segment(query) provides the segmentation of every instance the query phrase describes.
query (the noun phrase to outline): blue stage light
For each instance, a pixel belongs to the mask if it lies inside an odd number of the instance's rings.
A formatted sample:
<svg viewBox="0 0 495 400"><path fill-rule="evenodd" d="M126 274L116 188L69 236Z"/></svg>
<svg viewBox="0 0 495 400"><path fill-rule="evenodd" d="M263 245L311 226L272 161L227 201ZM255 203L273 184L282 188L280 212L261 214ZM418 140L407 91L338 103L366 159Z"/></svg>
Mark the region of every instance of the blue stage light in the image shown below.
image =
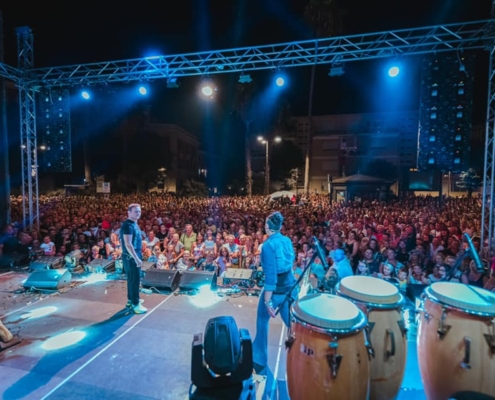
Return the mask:
<svg viewBox="0 0 495 400"><path fill-rule="evenodd" d="M139 88L139 93L144 96L145 95L147 94L147 90L146 87L142 86L140 87Z"/></svg>
<svg viewBox="0 0 495 400"><path fill-rule="evenodd" d="M285 83L285 82L284 78L280 77L279 76L276 80L276 82L277 86L282 87Z"/></svg>
<svg viewBox="0 0 495 400"><path fill-rule="evenodd" d="M395 66L394 66L389 69L388 73L390 77L394 77L398 76L400 71L399 67Z"/></svg>
<svg viewBox="0 0 495 400"><path fill-rule="evenodd" d="M85 91L83 91L82 90L81 95L85 100L89 100L90 99L90 95L89 92Z"/></svg>

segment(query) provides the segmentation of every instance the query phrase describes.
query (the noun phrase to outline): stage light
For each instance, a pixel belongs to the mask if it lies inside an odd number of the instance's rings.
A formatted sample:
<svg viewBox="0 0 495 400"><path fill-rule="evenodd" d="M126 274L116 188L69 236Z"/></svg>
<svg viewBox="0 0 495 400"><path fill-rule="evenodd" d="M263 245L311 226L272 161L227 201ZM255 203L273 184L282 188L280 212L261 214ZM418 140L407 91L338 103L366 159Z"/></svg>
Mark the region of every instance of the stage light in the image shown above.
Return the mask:
<svg viewBox="0 0 495 400"><path fill-rule="evenodd" d="M394 66L389 69L388 73L390 77L394 77L398 76L400 71L399 67L395 66Z"/></svg>
<svg viewBox="0 0 495 400"><path fill-rule="evenodd" d="M177 78L171 77L167 79L167 88L173 89L178 88L179 88L179 85L177 81Z"/></svg>
<svg viewBox="0 0 495 400"><path fill-rule="evenodd" d="M81 95L83 98L83 99L88 100L90 99L90 95L88 91L83 91L82 90Z"/></svg>
<svg viewBox="0 0 495 400"><path fill-rule="evenodd" d="M147 88L143 86L140 86L139 89L139 93L144 96L145 95L147 94Z"/></svg>
<svg viewBox="0 0 495 400"><path fill-rule="evenodd" d="M204 95L208 97L212 96L213 94L213 90L211 86L209 85L204 85L201 90L203 94Z"/></svg>
<svg viewBox="0 0 495 400"><path fill-rule="evenodd" d="M285 83L285 81L283 77L278 77L276 80L276 85L280 87L282 87Z"/></svg>
<svg viewBox="0 0 495 400"><path fill-rule="evenodd" d="M344 64L342 63L338 64L332 64L332 65L329 71L328 75L331 77L341 76L345 73L344 68Z"/></svg>
<svg viewBox="0 0 495 400"><path fill-rule="evenodd" d="M252 81L252 79L249 74L244 74L240 75L238 82L241 83L251 83Z"/></svg>
<svg viewBox="0 0 495 400"><path fill-rule="evenodd" d="M207 284L198 288L196 293L189 297L189 300L191 304L198 308L206 308L211 306L217 303L221 300L217 293L211 290L211 285Z"/></svg>
<svg viewBox="0 0 495 400"><path fill-rule="evenodd" d="M75 344L84 339L86 333L82 331L71 331L53 337L45 341L41 347L45 350L58 350Z"/></svg>
<svg viewBox="0 0 495 400"><path fill-rule="evenodd" d="M39 318L51 314L57 310L57 307L51 306L47 306L49 307L41 307L26 313L21 316L22 319L28 319Z"/></svg>
<svg viewBox="0 0 495 400"><path fill-rule="evenodd" d="M191 382L197 389L189 398L193 399L206 398L226 398L239 399L256 398L252 375L253 366L252 351L252 342L248 330L244 329L239 330L233 317L227 316L220 316L209 320L206 326L204 336L204 344L202 333L195 334L192 346Z"/></svg>

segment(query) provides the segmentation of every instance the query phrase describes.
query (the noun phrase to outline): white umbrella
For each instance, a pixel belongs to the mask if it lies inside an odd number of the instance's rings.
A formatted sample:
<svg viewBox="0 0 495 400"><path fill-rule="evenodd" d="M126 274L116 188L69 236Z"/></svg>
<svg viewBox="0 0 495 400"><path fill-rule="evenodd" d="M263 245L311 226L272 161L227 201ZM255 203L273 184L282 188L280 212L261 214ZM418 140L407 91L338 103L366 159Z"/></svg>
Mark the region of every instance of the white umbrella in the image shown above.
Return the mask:
<svg viewBox="0 0 495 400"><path fill-rule="evenodd" d="M283 190L285 191L277 191L271 194L270 197L271 200L275 200L285 196L288 196L290 200L295 194L295 193L291 191L287 191Z"/></svg>

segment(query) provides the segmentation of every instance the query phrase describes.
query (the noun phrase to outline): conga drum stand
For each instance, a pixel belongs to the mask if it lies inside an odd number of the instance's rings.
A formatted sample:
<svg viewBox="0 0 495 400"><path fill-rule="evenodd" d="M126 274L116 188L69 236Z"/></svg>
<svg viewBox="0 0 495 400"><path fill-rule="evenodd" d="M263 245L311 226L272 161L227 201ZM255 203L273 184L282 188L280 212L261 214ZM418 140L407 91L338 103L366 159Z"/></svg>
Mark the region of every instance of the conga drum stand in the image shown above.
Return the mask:
<svg viewBox="0 0 495 400"><path fill-rule="evenodd" d="M3 324L0 319L0 352L17 344L22 340L18 337L13 335Z"/></svg>

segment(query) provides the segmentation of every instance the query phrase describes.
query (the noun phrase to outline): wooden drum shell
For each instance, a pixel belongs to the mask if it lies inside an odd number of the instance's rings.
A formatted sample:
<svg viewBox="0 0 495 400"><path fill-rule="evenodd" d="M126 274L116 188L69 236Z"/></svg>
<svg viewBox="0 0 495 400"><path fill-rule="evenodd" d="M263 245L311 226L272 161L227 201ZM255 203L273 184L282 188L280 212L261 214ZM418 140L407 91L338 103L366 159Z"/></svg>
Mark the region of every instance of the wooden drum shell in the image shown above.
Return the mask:
<svg viewBox="0 0 495 400"><path fill-rule="evenodd" d="M484 335L493 335L493 317L485 317L471 314L455 308L444 305L425 297L423 306L420 310L421 315L418 331L417 344L419 367L426 395L429 400L444 400L461 391L471 391L495 397L495 354L491 350ZM439 333L442 327L448 330L441 340ZM470 348L468 360L465 351ZM467 337L470 344L466 343Z"/></svg>
<svg viewBox="0 0 495 400"><path fill-rule="evenodd" d="M374 351L374 356L371 360L370 383L370 400L392 400L396 398L400 390L404 376L407 358L407 334L401 324L404 324L402 312L401 308L386 309L380 308L373 308L366 304L355 301L355 304L364 312L367 317L370 328L370 339L371 345Z"/></svg>
<svg viewBox="0 0 495 400"><path fill-rule="evenodd" d="M288 352L287 361L287 379L290 398L294 400L340 400L345 399L362 400L369 399L369 382L370 366L368 349L365 343L366 339L363 330L345 335L331 333L327 334L296 321L292 325L292 333L295 339ZM327 358L327 354L339 354L343 356L337 375L334 379ZM330 348L329 343L338 344L336 349Z"/></svg>

